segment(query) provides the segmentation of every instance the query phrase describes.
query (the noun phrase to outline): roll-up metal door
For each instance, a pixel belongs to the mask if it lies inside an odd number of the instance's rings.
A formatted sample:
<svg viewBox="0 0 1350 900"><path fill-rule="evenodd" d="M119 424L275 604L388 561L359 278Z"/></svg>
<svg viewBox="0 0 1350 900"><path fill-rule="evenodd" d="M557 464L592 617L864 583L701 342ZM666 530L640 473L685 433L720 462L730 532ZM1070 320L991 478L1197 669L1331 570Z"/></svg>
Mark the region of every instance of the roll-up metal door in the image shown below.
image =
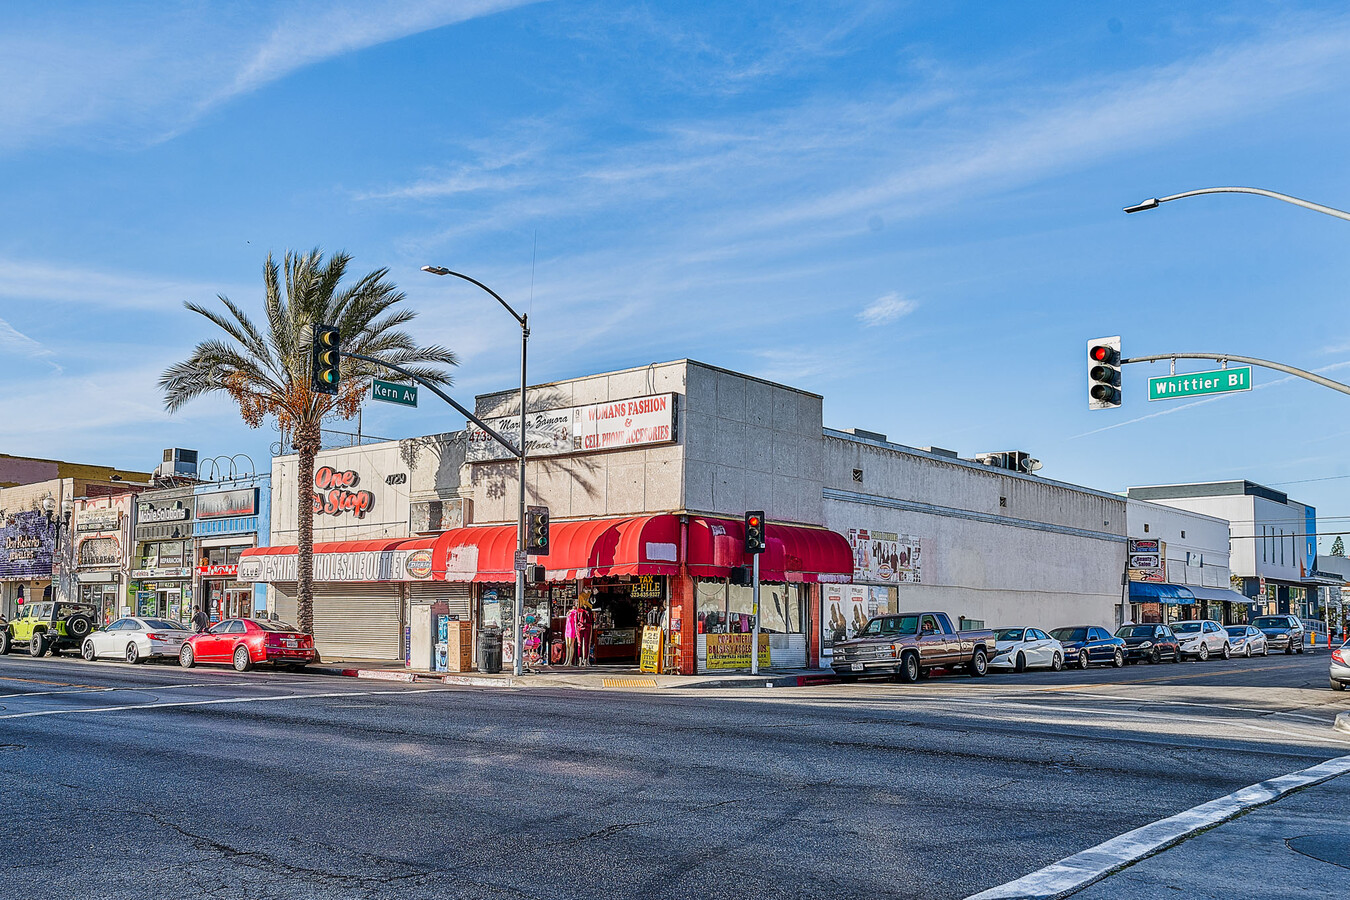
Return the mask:
<svg viewBox="0 0 1350 900"><path fill-rule="evenodd" d="M402 617L402 602L399 583L314 584L314 635L316 646L324 659L370 659L393 660L402 659L403 628Z"/></svg>
<svg viewBox="0 0 1350 900"><path fill-rule="evenodd" d="M273 596L273 608L279 620L286 623L298 626L297 593L297 585L293 582L287 583L274 583L270 585Z"/></svg>
<svg viewBox="0 0 1350 900"><path fill-rule="evenodd" d="M461 621L470 621L472 587L471 583L447 582L414 582L409 584L411 601L415 603L427 603L444 602L448 604L448 615L458 616Z"/></svg>

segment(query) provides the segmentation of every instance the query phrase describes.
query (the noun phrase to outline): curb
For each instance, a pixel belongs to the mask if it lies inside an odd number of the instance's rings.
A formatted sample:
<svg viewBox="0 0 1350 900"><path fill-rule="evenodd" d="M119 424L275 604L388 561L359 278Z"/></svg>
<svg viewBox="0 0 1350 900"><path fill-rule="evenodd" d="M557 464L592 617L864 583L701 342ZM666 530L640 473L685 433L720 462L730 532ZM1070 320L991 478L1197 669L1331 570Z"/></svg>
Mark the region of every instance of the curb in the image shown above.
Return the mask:
<svg viewBox="0 0 1350 900"><path fill-rule="evenodd" d="M1346 733L1350 733L1350 712L1342 712L1337 715L1333 726L1334 730L1340 731Z"/></svg>
<svg viewBox="0 0 1350 900"><path fill-rule="evenodd" d="M498 677L462 674L443 674L381 669L375 670L338 667L309 666L306 671L316 674L406 683L437 683L454 686L505 688L510 687L556 687L587 690L625 687L631 685L578 682L571 680L538 680L534 677L519 679L509 676ZM840 683L839 676L827 672L801 675L744 676L684 679L665 681L657 680L655 684L639 686L661 689L689 689L766 688L803 687ZM617 677L611 680L625 680Z"/></svg>

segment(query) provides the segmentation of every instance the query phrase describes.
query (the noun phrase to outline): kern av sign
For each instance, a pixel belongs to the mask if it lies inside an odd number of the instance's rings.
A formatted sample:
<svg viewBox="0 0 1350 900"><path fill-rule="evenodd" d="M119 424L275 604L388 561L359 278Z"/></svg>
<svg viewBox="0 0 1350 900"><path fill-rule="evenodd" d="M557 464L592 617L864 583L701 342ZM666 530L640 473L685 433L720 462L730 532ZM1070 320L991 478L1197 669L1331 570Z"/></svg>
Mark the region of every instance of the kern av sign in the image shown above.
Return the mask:
<svg viewBox="0 0 1350 900"><path fill-rule="evenodd" d="M1149 396L1149 401L1248 391L1252 389L1251 366L1242 366L1214 371L1153 377L1149 379Z"/></svg>

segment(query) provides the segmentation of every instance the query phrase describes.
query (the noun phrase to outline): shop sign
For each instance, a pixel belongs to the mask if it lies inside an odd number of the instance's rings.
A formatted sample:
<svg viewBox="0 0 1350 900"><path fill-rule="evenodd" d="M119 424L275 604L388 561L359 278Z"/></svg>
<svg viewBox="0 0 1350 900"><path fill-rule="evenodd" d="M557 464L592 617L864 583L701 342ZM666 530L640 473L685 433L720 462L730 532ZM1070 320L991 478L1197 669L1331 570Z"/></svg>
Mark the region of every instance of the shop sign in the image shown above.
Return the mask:
<svg viewBox="0 0 1350 900"><path fill-rule="evenodd" d="M661 661L663 641L663 630L656 626L648 626L643 629L640 653L640 672L660 673L661 669Z"/></svg>
<svg viewBox="0 0 1350 900"><path fill-rule="evenodd" d="M321 466L314 474L313 513L338 517L348 513L360 520L375 507L375 495L369 490L354 490L360 483L360 475L354 470L339 471L327 466Z"/></svg>
<svg viewBox="0 0 1350 900"><path fill-rule="evenodd" d="M898 534L866 529L850 529L848 539L853 552L855 581L890 584L922 584L921 570L922 555L920 538L905 534Z"/></svg>
<svg viewBox="0 0 1350 900"><path fill-rule="evenodd" d="M257 488L248 488L198 495L196 514L197 520L256 515L257 511Z"/></svg>
<svg viewBox="0 0 1350 900"><path fill-rule="evenodd" d="M131 578L140 581L166 579L184 579L192 577L192 568L180 567L154 567L145 569L139 569L131 571Z"/></svg>
<svg viewBox="0 0 1350 900"><path fill-rule="evenodd" d="M1131 568L1127 570L1128 580L1136 582L1155 583L1166 583L1165 575L1162 569L1156 568L1145 569L1135 568Z"/></svg>
<svg viewBox="0 0 1350 900"><path fill-rule="evenodd" d="M84 537L80 542L77 554L78 566L115 566L120 564L121 560L120 542L116 536Z"/></svg>
<svg viewBox="0 0 1350 900"><path fill-rule="evenodd" d="M87 508L78 511L76 517L76 531L81 532L106 532L119 530L121 522L121 511L113 506L104 508Z"/></svg>
<svg viewBox="0 0 1350 900"><path fill-rule="evenodd" d="M405 580L406 551L376 551L317 553L313 555L313 581L318 582L380 582ZM291 582L297 580L298 554L266 554L241 557L237 567L237 579L242 582Z"/></svg>
<svg viewBox="0 0 1350 900"><path fill-rule="evenodd" d="M651 575L639 575L631 585L630 596L634 599L662 599L662 586L658 577Z"/></svg>
<svg viewBox="0 0 1350 900"><path fill-rule="evenodd" d="M572 453L602 451L673 442L676 438L676 394L666 393L623 400L528 413L526 417L526 442L529 456L548 456ZM471 424L468 428L466 459L472 462L509 459L513 456L485 431ZM514 445L519 445L520 416L503 416L487 421L492 428Z"/></svg>
<svg viewBox="0 0 1350 900"><path fill-rule="evenodd" d="M1128 555L1127 578L1131 581L1151 583L1166 583L1166 543L1156 539L1138 540L1132 539L1128 543Z"/></svg>
<svg viewBox="0 0 1350 900"><path fill-rule="evenodd" d="M25 511L6 516L0 529L0 544L3 548L0 557L0 578L13 579L51 578L56 537L56 526L42 511Z"/></svg>
<svg viewBox="0 0 1350 900"><path fill-rule="evenodd" d="M190 507L184 506L182 500L172 501L174 505L157 506L152 502L145 502L138 504L138 524L145 525L186 521L192 517Z"/></svg>
<svg viewBox="0 0 1350 900"><path fill-rule="evenodd" d="M706 634L706 669L751 669L750 655L753 635L749 633L737 634ZM758 665L763 668L770 666L769 639L767 634L761 634L759 642Z"/></svg>
<svg viewBox="0 0 1350 900"><path fill-rule="evenodd" d="M409 552L405 562L405 570L409 578L419 580L430 579L432 572L432 552L429 548Z"/></svg>
<svg viewBox="0 0 1350 900"><path fill-rule="evenodd" d="M197 567L197 573L200 577L207 578L235 578L238 573L238 564L218 564L216 565L205 565Z"/></svg>

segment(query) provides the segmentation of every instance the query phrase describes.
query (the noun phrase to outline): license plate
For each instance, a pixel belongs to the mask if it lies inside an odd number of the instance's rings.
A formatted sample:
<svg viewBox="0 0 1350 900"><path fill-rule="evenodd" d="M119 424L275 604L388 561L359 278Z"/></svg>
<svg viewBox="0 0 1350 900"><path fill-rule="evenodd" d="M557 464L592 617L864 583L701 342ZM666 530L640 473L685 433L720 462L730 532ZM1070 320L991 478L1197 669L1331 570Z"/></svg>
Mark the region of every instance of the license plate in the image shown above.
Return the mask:
<svg viewBox="0 0 1350 900"><path fill-rule="evenodd" d="M864 668L864 664L861 662L853 662L851 665L851 671L862 671Z"/></svg>
<svg viewBox="0 0 1350 900"><path fill-rule="evenodd" d="M298 646L296 641L290 640L288 641L284 641L284 644L286 647L294 649Z"/></svg>

